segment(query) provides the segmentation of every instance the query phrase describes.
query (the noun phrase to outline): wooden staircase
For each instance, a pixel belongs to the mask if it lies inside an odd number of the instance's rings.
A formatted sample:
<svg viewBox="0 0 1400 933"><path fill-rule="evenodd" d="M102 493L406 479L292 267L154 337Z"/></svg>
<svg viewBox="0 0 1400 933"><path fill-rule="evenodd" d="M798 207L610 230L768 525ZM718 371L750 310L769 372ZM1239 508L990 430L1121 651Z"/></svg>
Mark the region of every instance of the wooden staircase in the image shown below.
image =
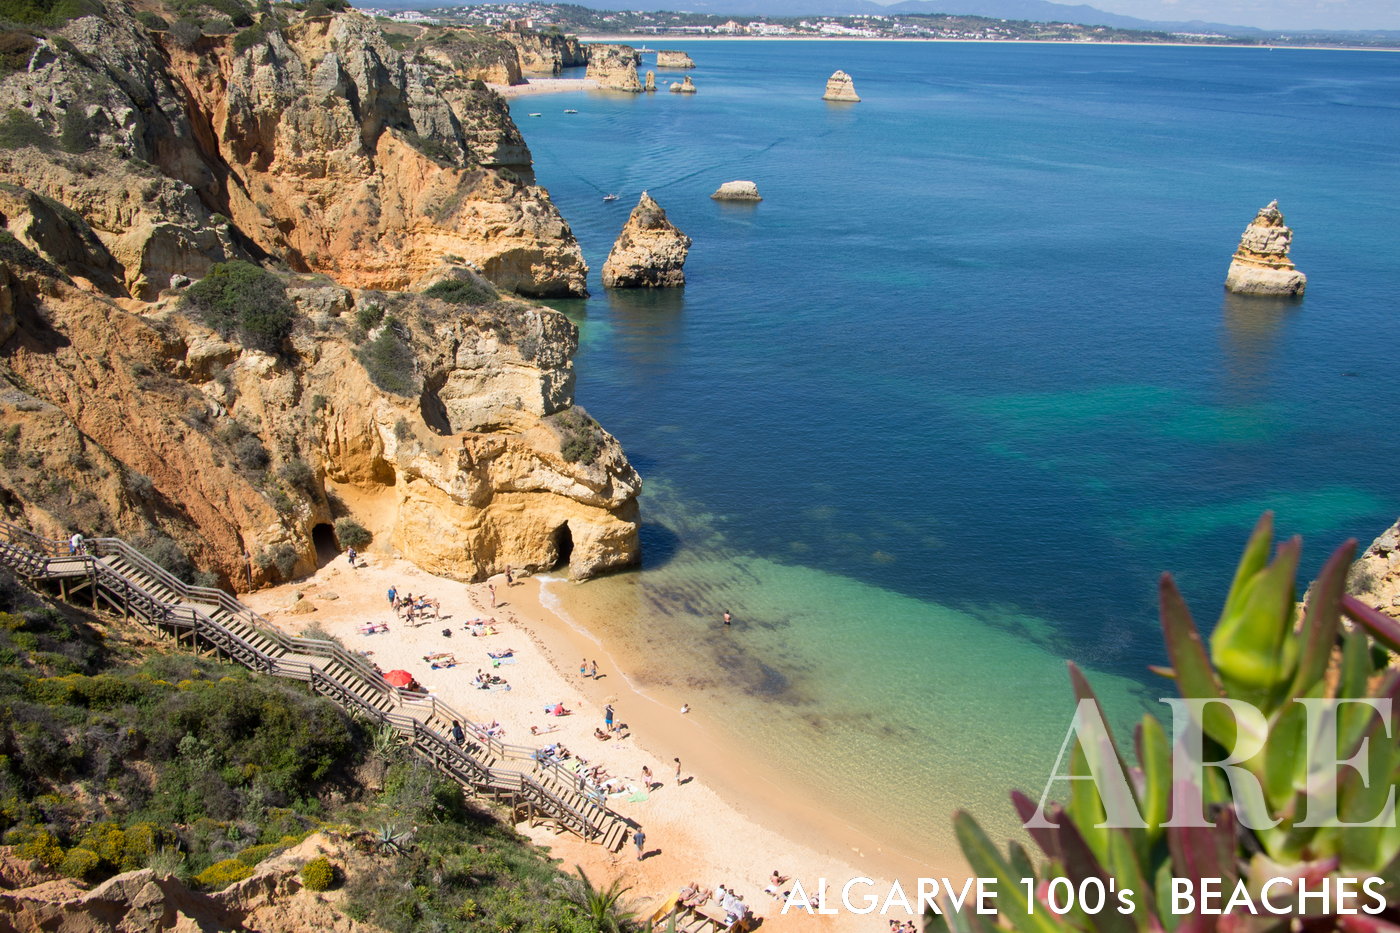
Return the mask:
<svg viewBox="0 0 1400 933"><path fill-rule="evenodd" d="M100 538L87 540L84 553L72 554L66 540L45 539L11 523L0 521L0 563L35 583L56 587L66 601L90 600L92 608L108 607L194 650L214 652L259 673L296 680L350 712L394 729L414 753L472 793L506 804L522 819L548 823L617 852L637 825L581 792L554 771L538 767L534 749L501 743L432 695L403 691L386 683L369 662L333 641L291 637L222 590L185 584L120 539ZM469 740L460 747L450 737L454 719L468 731ZM510 765L526 761L536 763L537 777Z"/></svg>

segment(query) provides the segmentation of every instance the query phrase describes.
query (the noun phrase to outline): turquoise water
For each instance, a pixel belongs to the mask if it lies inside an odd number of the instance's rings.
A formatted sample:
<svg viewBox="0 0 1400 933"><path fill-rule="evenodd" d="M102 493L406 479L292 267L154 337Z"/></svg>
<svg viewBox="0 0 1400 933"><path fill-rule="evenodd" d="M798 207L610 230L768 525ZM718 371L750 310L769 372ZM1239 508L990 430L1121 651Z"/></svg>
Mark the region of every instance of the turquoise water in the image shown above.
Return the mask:
<svg viewBox="0 0 1400 933"><path fill-rule="evenodd" d="M794 766L798 780L911 850L946 845L948 815L958 805L1006 823L1005 789L1042 786L1070 711L1063 659L1084 665L1124 720L1161 692L1144 667L1162 660L1154 607L1157 574L1173 570L1202 619L1212 619L1245 536L1260 510L1275 509L1281 530L1305 535L1308 574L1348 535L1367 543L1400 514L1395 359L1400 339L1400 57L1388 54L1241 49L882 43L676 42L696 59L697 96L582 93L520 99L513 107L546 185L584 247L594 297L557 304L582 326L577 399L619 437L644 477L646 570L586 588L622 607L608 632L658 654L654 679L689 685L719 708L743 712L744 738ZM694 239L684 291L641 294L603 291L596 272L642 188ZM1295 230L1293 257L1310 281L1298 302L1234 298L1220 288L1232 250L1255 211L1275 197ZM707 197L723 180L754 179L766 198L758 205L720 205ZM819 100L826 76L839 67L852 74L863 103L837 106ZM731 633L713 624L725 606L737 615Z"/></svg>

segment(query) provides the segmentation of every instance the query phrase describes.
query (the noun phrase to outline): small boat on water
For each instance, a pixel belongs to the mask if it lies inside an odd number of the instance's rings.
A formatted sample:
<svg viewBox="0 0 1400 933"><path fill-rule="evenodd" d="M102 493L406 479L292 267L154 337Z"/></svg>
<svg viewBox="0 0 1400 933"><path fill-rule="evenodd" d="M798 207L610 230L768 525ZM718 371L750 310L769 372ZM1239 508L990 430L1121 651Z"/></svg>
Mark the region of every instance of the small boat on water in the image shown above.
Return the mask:
<svg viewBox="0 0 1400 933"><path fill-rule="evenodd" d="M619 199L619 195L610 193L603 196L602 200L605 202L615 201Z"/></svg>
<svg viewBox="0 0 1400 933"><path fill-rule="evenodd" d="M528 113L530 117L541 117L543 113L537 112Z"/></svg>
<svg viewBox="0 0 1400 933"><path fill-rule="evenodd" d="M566 114L577 114L579 110L573 109L565 109L564 112Z"/></svg>

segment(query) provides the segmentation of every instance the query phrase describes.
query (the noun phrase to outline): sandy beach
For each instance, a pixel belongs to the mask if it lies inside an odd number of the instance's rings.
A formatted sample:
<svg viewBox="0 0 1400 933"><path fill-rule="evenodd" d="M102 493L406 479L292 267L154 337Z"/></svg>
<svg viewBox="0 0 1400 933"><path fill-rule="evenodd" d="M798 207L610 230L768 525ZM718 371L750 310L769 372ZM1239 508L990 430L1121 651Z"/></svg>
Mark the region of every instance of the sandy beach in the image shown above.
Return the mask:
<svg viewBox="0 0 1400 933"><path fill-rule="evenodd" d="M406 561L371 552L353 569L343 556L326 565L312 578L245 596L246 602L289 633L317 626L387 670L404 669L445 702L479 723L500 722L506 743L540 745L562 741L573 752L638 788L644 786L642 767L649 767L658 786L638 803L621 796L609 801L616 811L638 821L645 830L647 858L639 860L632 844L615 854L544 827L523 830L569 868L580 864L594 879L620 877L632 888L629 895L648 914L691 880L711 889L722 883L741 894L755 913L778 930L887 930L884 918L846 913L815 918L800 910L781 914L781 902L763 892L774 869L813 890L821 877L838 887L851 877L900 878L907 886L919 870L850 839L849 826L809 805L785 806L780 777L753 770L727 754L721 736L668 699L635 691L606 646L545 608L559 598L566 602L571 584L525 578L508 587L500 575L483 584L465 584L432 576ZM439 599L442 617L408 625L390 610L386 594L391 585L399 591ZM609 741L594 737L609 702L623 728ZM512 689L478 690L471 686L478 669L504 677ZM496 635L472 637L464 625L474 619L495 619ZM451 652L457 665L434 670L426 656ZM508 650L515 652L512 660L494 669L487 653ZM370 622L387 622L389 631L362 635L359 627ZM584 657L598 665L598 679L579 675ZM572 716L547 716L546 709L561 701ZM681 757L681 781L677 783L674 757ZM303 611L289 610L299 592ZM870 889L884 895L888 880ZM554 732L532 736L531 727Z"/></svg>
<svg viewBox="0 0 1400 933"><path fill-rule="evenodd" d="M544 94L593 90L599 90L600 86L594 78L563 78L533 77L526 79L526 83L518 85L487 84L492 89L505 98L511 98Z"/></svg>

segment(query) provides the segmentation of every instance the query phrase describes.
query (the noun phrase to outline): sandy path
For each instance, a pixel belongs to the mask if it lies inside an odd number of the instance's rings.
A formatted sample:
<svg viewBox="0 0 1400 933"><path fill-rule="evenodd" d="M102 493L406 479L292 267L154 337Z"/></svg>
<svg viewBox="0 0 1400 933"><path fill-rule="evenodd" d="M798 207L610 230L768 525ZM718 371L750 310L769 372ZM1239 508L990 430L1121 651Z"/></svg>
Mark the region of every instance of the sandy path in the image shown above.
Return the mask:
<svg viewBox="0 0 1400 933"><path fill-rule="evenodd" d="M647 736L664 737L666 749L712 769L724 754L689 717L634 694L601 645L560 636L569 627L539 603L540 581L525 579L508 588L501 577L492 578L499 606L493 609L488 584L464 584L432 576L408 562L371 553L353 570L342 556L305 581L244 596L245 601L285 630L296 633L313 624L340 638L351 650L364 651L384 670L405 669L446 703L480 724L496 720L505 727L504 742L528 746L563 741L574 753L641 788L641 767L649 767L659 785L642 803L618 797L609 801L615 810L638 821L645 828L647 857L639 862L631 844L618 854L542 827L524 830L568 867L581 864L594 880L621 876L647 914L690 880L712 888L722 883L740 893L752 909L776 930L888 930L884 919L847 914L815 918L797 910L782 916L780 902L762 892L775 868L813 889L822 876L838 886L850 878L871 874L871 868L834 857L817 829L809 840L802 832L781 835L732 806L685 767L677 785L674 762L647 751ZM411 627L391 612L385 594L392 584L398 591L440 599L443 618ZM602 706L612 701L620 721L630 725L623 735L605 742L594 738L594 729L603 724ZM597 681L578 675L579 658L558 656L560 644L576 651L579 644L592 644L589 661L598 660L601 677ZM505 677L512 689L483 691L470 686L478 668ZM495 618L498 635L476 638L464 631L464 623L475 618ZM436 652L453 652L458 665L434 670L423 657ZM486 653L514 649L515 661L493 669ZM286 609L298 591L316 611L296 614ZM388 633L359 634L358 627L367 622L388 622ZM563 718L546 715L545 708L561 701L575 714ZM556 729L545 737L532 737L530 727Z"/></svg>

